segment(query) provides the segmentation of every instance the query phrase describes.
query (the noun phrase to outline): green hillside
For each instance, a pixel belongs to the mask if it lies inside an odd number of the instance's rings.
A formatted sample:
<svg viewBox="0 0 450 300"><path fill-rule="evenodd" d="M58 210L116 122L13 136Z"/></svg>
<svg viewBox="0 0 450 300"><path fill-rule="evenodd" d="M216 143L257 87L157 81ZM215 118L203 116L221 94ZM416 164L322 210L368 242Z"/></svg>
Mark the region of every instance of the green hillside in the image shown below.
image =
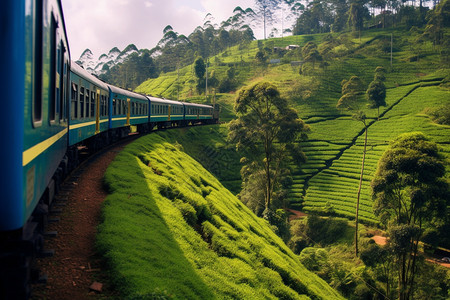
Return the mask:
<svg viewBox="0 0 450 300"><path fill-rule="evenodd" d="M120 299L281 299L342 299L340 295L317 276L306 269L299 261L297 257L272 230L267 222L257 217L204 168L184 152L180 144L164 138L166 133L158 134L154 133L141 138L124 149L109 167L105 176L105 182L110 194L104 203L102 224L99 228L97 247L107 261L112 279L120 293ZM181 135L188 135L189 130L182 129Z"/></svg>
<svg viewBox="0 0 450 300"><path fill-rule="evenodd" d="M373 79L375 67L381 66L388 70L385 83L387 88L386 107L380 107L381 119L376 121L377 109L368 109L365 97L361 96L355 106L365 112L369 119L368 140L369 144L362 192L361 220L372 223L378 222L372 211L370 183L379 158L390 141L400 133L414 131L422 131L441 146L445 153L449 154L450 126L436 125L425 111L450 105L450 91L448 83L450 72L448 57L440 54L444 49L419 39L423 31L415 29L408 31L399 27L388 29L376 29L361 32L361 37L355 37L350 33L305 35L273 39L233 47L210 59L209 71L213 70L219 80L225 78L226 70L232 65L236 70L236 79L240 87L262 79L272 82L298 111L300 117L311 126L309 140L301 144L309 160L301 166L292 166L294 181L289 196L289 206L303 210L322 212L331 208L336 214L352 218L354 214L362 155L363 133L363 124L352 119L353 111L340 111L335 108L341 94L341 81L355 75L362 79L366 87ZM205 103L205 96L196 94L194 86L195 78L192 66L188 66L177 72L163 74L157 79L145 81L136 91L172 98L177 95L180 86L180 99ZM302 61L300 50L288 51L281 55L270 49L294 44L302 47L309 41L315 42L324 55L324 64L303 63L301 68L296 62ZM222 121L226 122L233 118L234 93L216 93L216 101L222 105ZM256 62L255 55L258 50L258 45L268 51L270 59L280 59L280 63L263 65ZM236 181L237 175L230 175L229 181ZM391 36L393 42L391 67Z"/></svg>

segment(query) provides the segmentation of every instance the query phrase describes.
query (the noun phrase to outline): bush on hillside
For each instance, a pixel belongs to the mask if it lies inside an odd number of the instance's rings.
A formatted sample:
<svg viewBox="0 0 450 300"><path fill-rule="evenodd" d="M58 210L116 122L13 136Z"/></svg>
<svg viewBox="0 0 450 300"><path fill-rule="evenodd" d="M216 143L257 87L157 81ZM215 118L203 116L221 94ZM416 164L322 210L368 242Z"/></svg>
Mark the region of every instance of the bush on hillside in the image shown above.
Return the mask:
<svg viewBox="0 0 450 300"><path fill-rule="evenodd" d="M426 114L430 116L433 121L434 122L438 124L445 125L450 125L450 104L447 104L437 108L427 108L425 111Z"/></svg>

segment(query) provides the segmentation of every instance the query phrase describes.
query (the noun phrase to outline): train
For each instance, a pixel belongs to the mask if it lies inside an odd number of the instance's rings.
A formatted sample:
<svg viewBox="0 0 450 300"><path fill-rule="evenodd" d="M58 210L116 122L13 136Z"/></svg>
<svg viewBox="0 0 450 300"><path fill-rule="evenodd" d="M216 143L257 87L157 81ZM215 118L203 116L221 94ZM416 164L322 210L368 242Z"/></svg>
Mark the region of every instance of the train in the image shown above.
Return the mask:
<svg viewBox="0 0 450 300"><path fill-rule="evenodd" d="M0 299L26 299L30 297L30 283L39 276L33 270L33 261L35 256L45 255L42 236L49 209L60 184L67 174L77 166L81 148L96 151L130 134L133 129L140 133L147 133L154 129L218 123L219 109L217 105L208 105L169 100L140 94L103 82L75 63L71 59L61 0L4 0L0 12L0 64L2 68L0 75L1 110L0 131L2 142L0 149L1 168L0 177L1 194L0 203Z"/></svg>

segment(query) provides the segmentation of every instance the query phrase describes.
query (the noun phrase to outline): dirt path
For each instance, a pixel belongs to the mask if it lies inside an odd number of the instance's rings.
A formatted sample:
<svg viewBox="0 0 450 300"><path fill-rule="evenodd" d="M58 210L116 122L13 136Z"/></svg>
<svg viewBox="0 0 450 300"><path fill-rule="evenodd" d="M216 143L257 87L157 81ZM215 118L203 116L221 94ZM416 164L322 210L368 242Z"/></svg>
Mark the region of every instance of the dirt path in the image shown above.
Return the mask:
<svg viewBox="0 0 450 300"><path fill-rule="evenodd" d="M94 247L97 226L100 222L101 206L107 194L103 188L102 182L105 171L118 152L123 149L124 144L111 148L92 161L85 164L76 171L76 175L64 183L62 191L58 196L66 204L62 208L59 222L52 223L48 226L47 231L57 231L57 237L45 239L45 249L53 249L55 253L54 257L38 260L38 265L44 274L49 277L46 285L34 285L33 290L33 299L75 299L79 300L105 298L111 293L105 283L106 274L102 271L99 257L97 257Z"/></svg>
<svg viewBox="0 0 450 300"><path fill-rule="evenodd" d="M426 258L427 261L433 263L438 264L447 268L450 268L450 263L446 263L439 260L438 258L434 257L430 257ZM371 238L375 241L376 244L381 245L386 245L386 237L384 237L379 235L375 235Z"/></svg>

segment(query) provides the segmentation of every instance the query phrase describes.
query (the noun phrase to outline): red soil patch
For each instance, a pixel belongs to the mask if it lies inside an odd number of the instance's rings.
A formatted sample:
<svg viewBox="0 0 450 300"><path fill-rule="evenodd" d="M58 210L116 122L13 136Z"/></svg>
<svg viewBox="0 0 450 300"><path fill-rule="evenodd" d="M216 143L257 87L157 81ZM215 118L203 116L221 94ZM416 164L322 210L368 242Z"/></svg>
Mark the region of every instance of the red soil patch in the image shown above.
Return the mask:
<svg viewBox="0 0 450 300"><path fill-rule="evenodd" d="M304 213L303 212L291 209L288 209L286 210L292 214L289 216L289 221L302 218L308 215Z"/></svg>
<svg viewBox="0 0 450 300"><path fill-rule="evenodd" d="M381 245L386 245L386 237L380 236L381 235L376 235L371 238L375 241L376 244Z"/></svg>

